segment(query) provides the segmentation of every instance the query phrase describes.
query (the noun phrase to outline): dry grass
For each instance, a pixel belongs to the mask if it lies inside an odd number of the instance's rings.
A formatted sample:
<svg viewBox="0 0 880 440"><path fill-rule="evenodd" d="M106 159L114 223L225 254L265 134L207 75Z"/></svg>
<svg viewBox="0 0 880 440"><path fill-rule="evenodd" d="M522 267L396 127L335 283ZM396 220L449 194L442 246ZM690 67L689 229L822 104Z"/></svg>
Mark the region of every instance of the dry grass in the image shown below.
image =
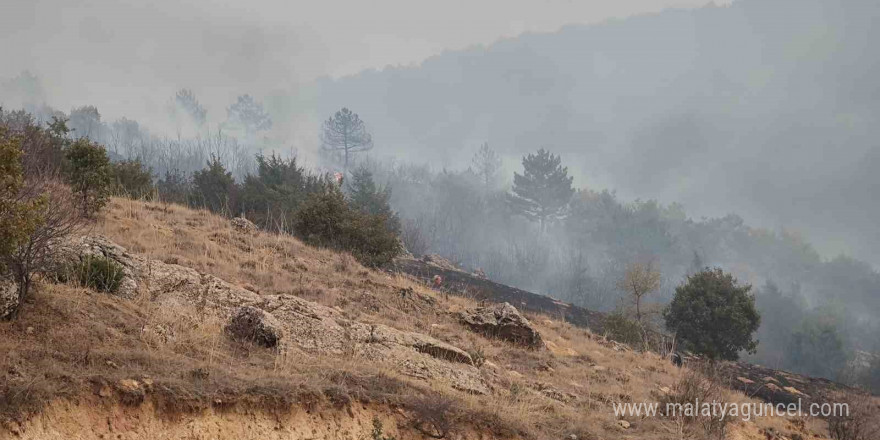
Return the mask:
<svg viewBox="0 0 880 440"><path fill-rule="evenodd" d="M220 320L186 305L160 307L146 298L130 301L65 285L41 285L16 322L0 323L0 351L6 353L0 364L0 416L10 419L35 411L52 399L71 398L83 392L98 391L125 378L153 383L151 395L169 414L211 406L256 408L271 411L287 410L291 405L347 405L355 400L404 407L413 427L437 436L467 427L499 437L564 438L574 433L579 439L622 438L655 440L681 438L673 420L658 418L628 419L632 427L623 431L611 409L611 402L650 402L662 399L661 389L674 387L685 373L656 354L614 350L597 335L546 316L528 316L548 343L548 350L527 350L469 332L457 322L456 312L477 305L474 299L440 295L407 276L365 269L348 255L310 247L289 236L263 233L247 236L233 232L225 218L179 206L114 198L94 230L136 253L152 258L193 268L264 294L291 294L342 310L348 318L427 334L482 356L485 362L478 368L493 392L488 395L470 395L455 390L441 381L427 382L400 375L386 365L347 355L335 358L272 350L234 342L224 336ZM741 394L728 393L726 398L745 399Z"/></svg>

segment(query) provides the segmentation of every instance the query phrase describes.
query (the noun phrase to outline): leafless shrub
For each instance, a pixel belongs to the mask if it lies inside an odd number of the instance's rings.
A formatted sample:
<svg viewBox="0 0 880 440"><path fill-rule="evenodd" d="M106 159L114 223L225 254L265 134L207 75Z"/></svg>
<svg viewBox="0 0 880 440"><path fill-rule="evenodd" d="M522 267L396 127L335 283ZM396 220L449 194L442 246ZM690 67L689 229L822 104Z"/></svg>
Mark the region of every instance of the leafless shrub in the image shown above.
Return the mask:
<svg viewBox="0 0 880 440"><path fill-rule="evenodd" d="M406 406L412 412L413 418L413 426L422 433L432 438L443 439L454 430L459 418L459 410L457 406L457 402L451 398L440 394L414 396L409 399Z"/></svg>
<svg viewBox="0 0 880 440"><path fill-rule="evenodd" d="M401 239L407 251L418 257L423 255L428 251L429 245L427 238L423 232L423 221L420 219L405 219L402 224Z"/></svg>
<svg viewBox="0 0 880 440"><path fill-rule="evenodd" d="M706 439L724 439L730 419L725 415L702 416L699 411L689 412L682 411L688 405L695 405L699 402L711 404L715 402L721 404L727 399L721 372L714 365L705 365L696 370L685 370L679 380L665 396L660 399L660 411L676 425L680 432L687 430L701 430Z"/></svg>
<svg viewBox="0 0 880 440"><path fill-rule="evenodd" d="M880 433L880 423L877 419L877 415L880 410L880 405L867 395L846 396L841 403L847 404L842 411L832 411L831 415L825 417L831 438L835 440L872 440L877 438Z"/></svg>

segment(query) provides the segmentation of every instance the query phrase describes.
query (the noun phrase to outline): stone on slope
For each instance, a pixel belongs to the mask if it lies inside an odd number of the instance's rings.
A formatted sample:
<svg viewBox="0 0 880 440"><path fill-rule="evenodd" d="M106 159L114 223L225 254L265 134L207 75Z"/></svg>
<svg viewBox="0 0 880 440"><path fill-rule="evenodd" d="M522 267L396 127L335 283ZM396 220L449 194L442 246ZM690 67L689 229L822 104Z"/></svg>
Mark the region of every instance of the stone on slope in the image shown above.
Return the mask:
<svg viewBox="0 0 880 440"><path fill-rule="evenodd" d="M464 311L460 315L461 322L473 330L487 335L519 344L531 348L544 348L544 343L540 335L526 318L513 306L506 302L502 304L476 308Z"/></svg>
<svg viewBox="0 0 880 440"><path fill-rule="evenodd" d="M255 235L258 231L258 227L252 222L246 218L242 217L236 217L229 221L233 229L237 232L248 235Z"/></svg>
<svg viewBox="0 0 880 440"><path fill-rule="evenodd" d="M237 308L225 330L236 339L239 340L250 341L262 346L271 348L277 346L279 341L282 337L281 325L275 317L265 311L249 306Z"/></svg>

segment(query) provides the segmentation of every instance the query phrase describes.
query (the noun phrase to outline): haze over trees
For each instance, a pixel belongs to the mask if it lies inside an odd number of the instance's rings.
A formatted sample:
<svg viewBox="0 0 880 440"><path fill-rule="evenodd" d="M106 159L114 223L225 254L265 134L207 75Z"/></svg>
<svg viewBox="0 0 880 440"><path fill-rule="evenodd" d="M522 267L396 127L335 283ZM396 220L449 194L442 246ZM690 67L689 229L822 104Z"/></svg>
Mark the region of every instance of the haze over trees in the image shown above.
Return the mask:
<svg viewBox="0 0 880 440"><path fill-rule="evenodd" d="M237 97L235 102L227 109L227 124L232 127L238 127L244 130L246 138L251 139L260 132L268 130L272 127L272 120L270 115L265 111L262 103L256 100L250 94L245 94Z"/></svg>
<svg viewBox="0 0 880 440"><path fill-rule="evenodd" d="M197 99L195 95L191 89L184 88L179 90L174 97L175 110L180 110L194 123L199 127L203 127L207 121L207 111Z"/></svg>
<svg viewBox="0 0 880 440"><path fill-rule="evenodd" d="M502 164L502 157L490 147L488 142L484 142L473 156L472 163L475 174L480 177L486 189L489 190L496 181L498 172Z"/></svg>

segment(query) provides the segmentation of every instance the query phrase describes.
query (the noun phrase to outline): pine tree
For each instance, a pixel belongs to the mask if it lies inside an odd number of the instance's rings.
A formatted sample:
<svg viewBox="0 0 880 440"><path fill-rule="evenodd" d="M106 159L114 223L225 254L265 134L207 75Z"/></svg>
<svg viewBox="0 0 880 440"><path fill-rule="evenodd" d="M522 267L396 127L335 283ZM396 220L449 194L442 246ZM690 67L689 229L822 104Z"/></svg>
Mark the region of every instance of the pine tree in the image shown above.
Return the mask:
<svg viewBox="0 0 880 440"><path fill-rule="evenodd" d="M495 179L497 171L501 167L502 159L495 151L490 148L488 143L483 143L472 159L475 174L480 177L484 184L487 191Z"/></svg>
<svg viewBox="0 0 880 440"><path fill-rule="evenodd" d="M227 109L228 119L228 123L234 126L240 126L244 129L248 138L252 137L261 131L269 130L272 126L272 120L268 113L264 110L262 103L255 100L251 95L246 94L237 97L236 102Z"/></svg>
<svg viewBox="0 0 880 440"><path fill-rule="evenodd" d="M347 172L349 163L349 156L353 153L371 150L373 146L371 135L367 131L364 123L357 114L346 108L342 108L326 121L324 123L322 138L322 149L333 151L342 151L344 158L344 171Z"/></svg>
<svg viewBox="0 0 880 440"><path fill-rule="evenodd" d="M547 220L562 217L574 192L572 185L573 178L567 175L567 167L561 166L561 158L541 148L537 153L528 155L523 158L524 171L522 175L514 172L514 183L509 200L514 211L533 221L538 221L543 231Z"/></svg>
<svg viewBox="0 0 880 440"><path fill-rule="evenodd" d="M197 126L201 127L206 124L206 115L207 111L203 105L198 101L191 89L184 88L178 91L174 98L174 102L176 106L184 111L192 120Z"/></svg>

